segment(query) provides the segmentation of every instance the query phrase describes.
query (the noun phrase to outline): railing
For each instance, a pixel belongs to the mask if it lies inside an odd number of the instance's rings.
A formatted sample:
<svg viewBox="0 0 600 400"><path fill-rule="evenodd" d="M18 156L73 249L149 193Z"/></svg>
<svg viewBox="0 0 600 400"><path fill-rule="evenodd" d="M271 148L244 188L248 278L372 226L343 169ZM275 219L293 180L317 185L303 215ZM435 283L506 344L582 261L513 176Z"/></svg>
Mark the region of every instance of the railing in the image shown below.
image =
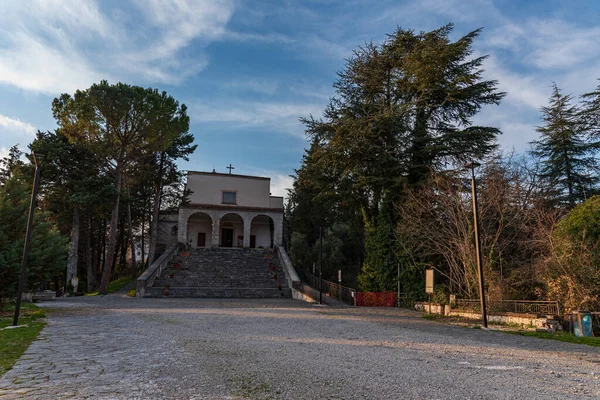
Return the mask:
<svg viewBox="0 0 600 400"><path fill-rule="evenodd" d="M326 280L322 280L322 289L323 293L329 296L337 299L351 305L355 305L356 290L351 288L340 285ZM319 290L319 277L312 274L304 270L303 275L309 286L316 290Z"/></svg>
<svg viewBox="0 0 600 400"><path fill-rule="evenodd" d="M489 301L487 305L487 312L505 312L521 314L552 315L560 315L559 305L557 301L538 301L516 300L497 300L493 301ZM455 308L480 312L480 299L456 299Z"/></svg>
<svg viewBox="0 0 600 400"><path fill-rule="evenodd" d="M176 255L178 247L178 243L176 243L171 246L155 261L153 263L137 280L136 285L136 297L144 297L147 288L152 286L154 281L162 272L163 268L165 268L172 259Z"/></svg>

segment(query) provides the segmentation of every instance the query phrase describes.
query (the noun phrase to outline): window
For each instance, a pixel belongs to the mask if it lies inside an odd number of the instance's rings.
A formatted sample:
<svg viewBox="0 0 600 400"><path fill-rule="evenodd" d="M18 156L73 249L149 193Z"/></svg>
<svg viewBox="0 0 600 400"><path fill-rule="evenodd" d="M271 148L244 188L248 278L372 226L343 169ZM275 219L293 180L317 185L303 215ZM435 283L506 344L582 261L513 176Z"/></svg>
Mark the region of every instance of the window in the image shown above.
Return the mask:
<svg viewBox="0 0 600 400"><path fill-rule="evenodd" d="M234 192L224 191L223 194L222 203L225 204L236 204L236 192Z"/></svg>

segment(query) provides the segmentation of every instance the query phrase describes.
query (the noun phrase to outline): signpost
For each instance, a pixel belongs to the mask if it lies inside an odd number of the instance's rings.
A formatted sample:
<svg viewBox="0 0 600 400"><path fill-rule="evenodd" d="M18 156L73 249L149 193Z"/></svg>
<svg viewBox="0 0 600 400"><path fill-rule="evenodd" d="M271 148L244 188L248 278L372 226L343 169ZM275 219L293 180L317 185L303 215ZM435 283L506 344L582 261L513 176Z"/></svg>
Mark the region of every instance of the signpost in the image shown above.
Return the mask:
<svg viewBox="0 0 600 400"><path fill-rule="evenodd" d="M431 296L434 292L434 270L432 269L427 269L426 272L426 292L429 296L429 312L431 315Z"/></svg>

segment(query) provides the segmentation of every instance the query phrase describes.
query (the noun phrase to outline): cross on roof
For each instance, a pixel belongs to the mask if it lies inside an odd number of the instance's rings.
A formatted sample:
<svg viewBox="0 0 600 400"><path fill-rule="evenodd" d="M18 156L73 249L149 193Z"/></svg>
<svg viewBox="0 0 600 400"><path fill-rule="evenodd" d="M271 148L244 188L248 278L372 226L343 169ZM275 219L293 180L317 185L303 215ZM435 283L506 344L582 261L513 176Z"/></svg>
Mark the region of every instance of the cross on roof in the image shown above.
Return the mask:
<svg viewBox="0 0 600 400"><path fill-rule="evenodd" d="M232 169L234 169L236 168L232 166L230 162L230 165L227 167L225 168L229 169L229 174L232 174Z"/></svg>

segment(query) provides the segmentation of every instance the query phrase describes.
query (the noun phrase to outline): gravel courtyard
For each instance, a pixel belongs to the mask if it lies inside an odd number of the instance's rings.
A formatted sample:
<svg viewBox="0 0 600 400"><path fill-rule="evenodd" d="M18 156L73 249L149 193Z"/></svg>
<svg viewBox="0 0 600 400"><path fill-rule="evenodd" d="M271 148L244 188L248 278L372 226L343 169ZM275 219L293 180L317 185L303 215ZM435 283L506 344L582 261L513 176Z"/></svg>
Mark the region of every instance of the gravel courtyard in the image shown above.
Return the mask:
<svg viewBox="0 0 600 400"><path fill-rule="evenodd" d="M600 349L501 333L450 326L423 320L419 313L394 309L338 309L321 307L293 300L133 299L112 295L102 298L79 298L43 303L48 309L48 325L13 369L0 379L0 399L26 398L33 399L84 398L107 399L217 399L224 398L279 399L555 399L600 397Z"/></svg>

